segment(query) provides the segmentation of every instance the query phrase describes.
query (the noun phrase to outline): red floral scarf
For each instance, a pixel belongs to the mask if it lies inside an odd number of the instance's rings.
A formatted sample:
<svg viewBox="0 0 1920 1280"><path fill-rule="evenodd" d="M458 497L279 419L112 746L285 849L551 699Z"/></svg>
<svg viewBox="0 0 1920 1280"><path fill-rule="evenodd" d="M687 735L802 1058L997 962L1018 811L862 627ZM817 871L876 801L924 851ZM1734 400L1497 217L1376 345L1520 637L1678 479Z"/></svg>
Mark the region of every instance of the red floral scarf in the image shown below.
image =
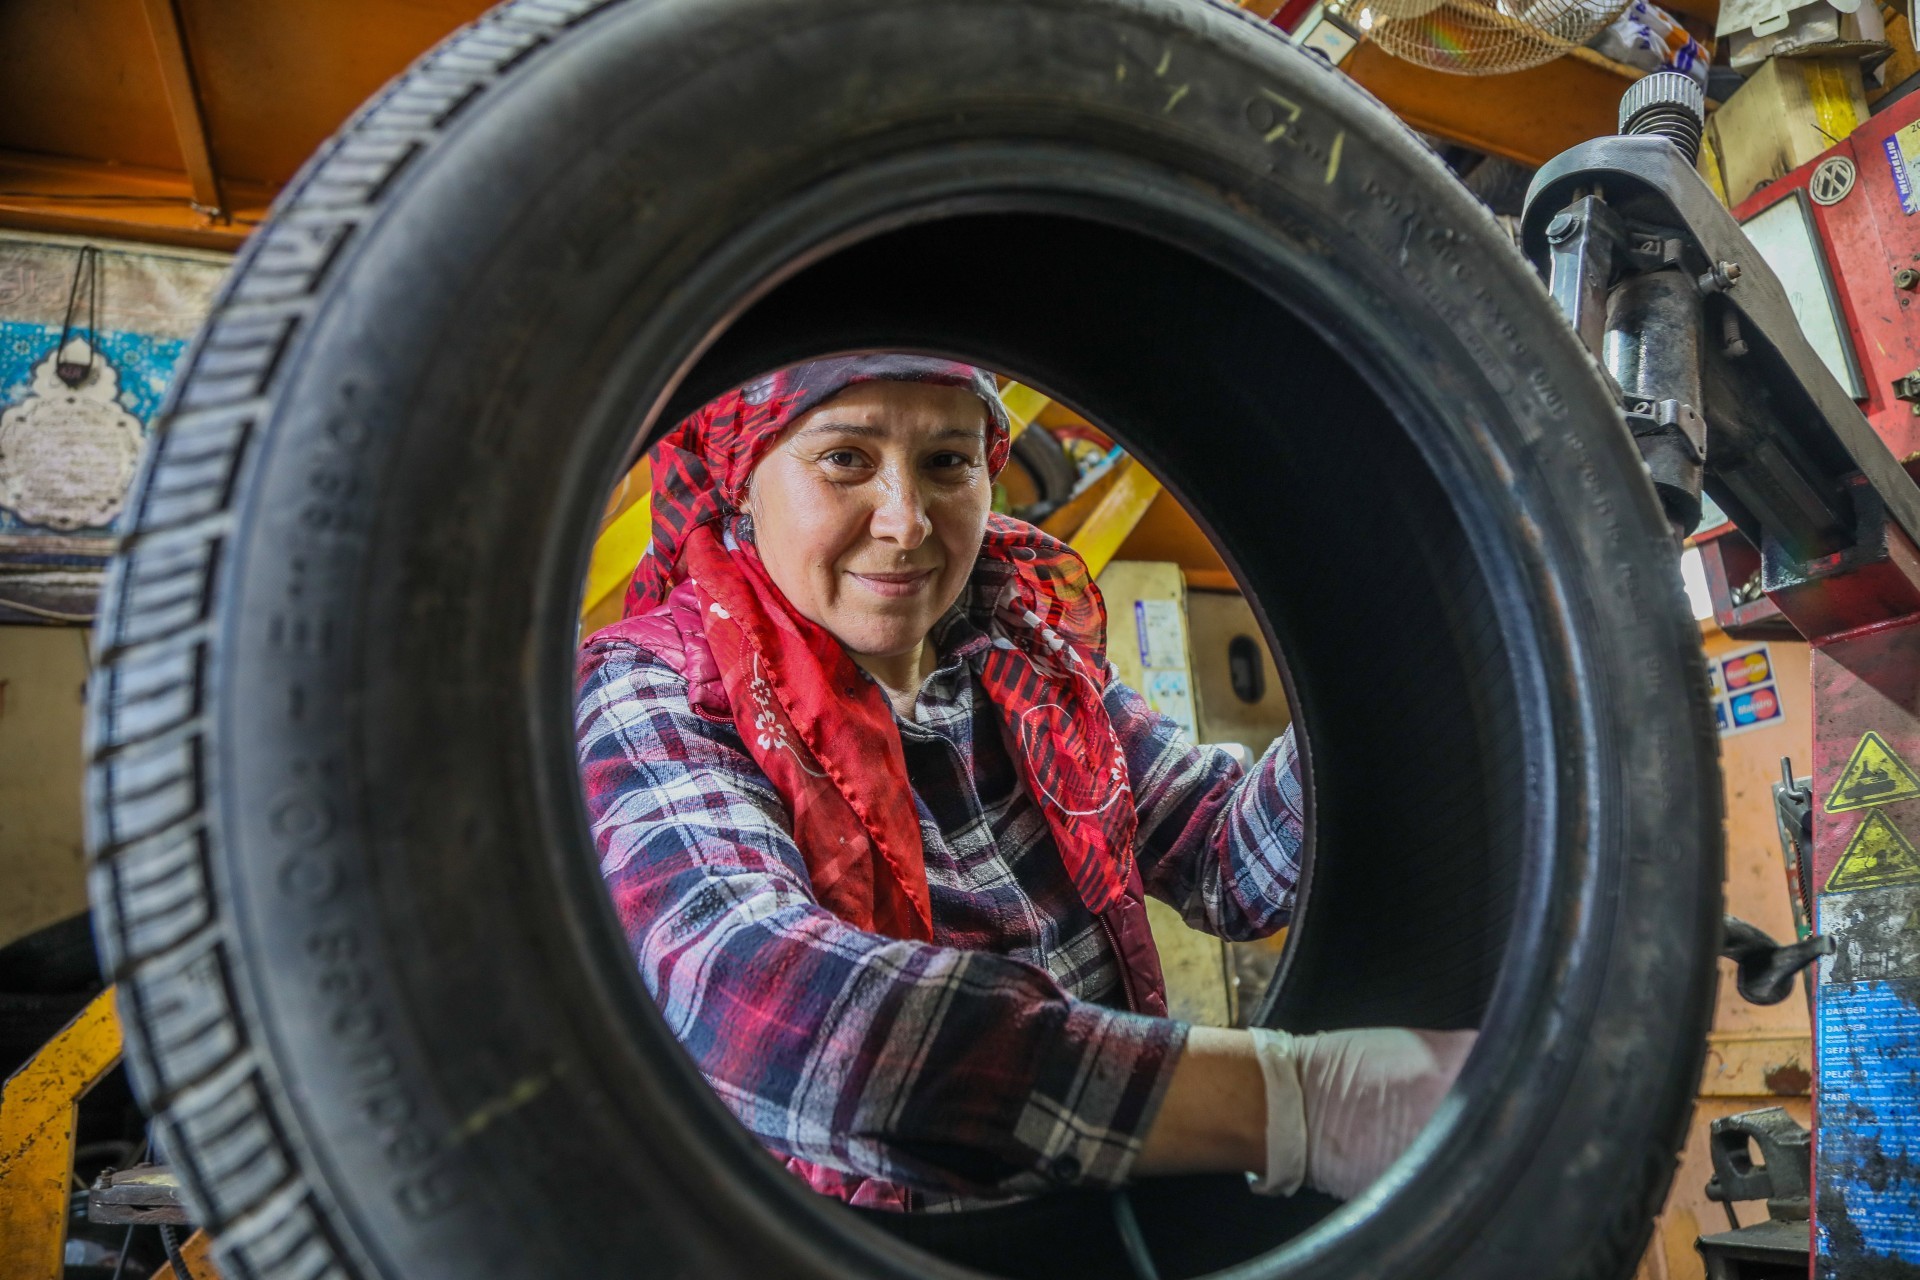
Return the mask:
<svg viewBox="0 0 1920 1280"><path fill-rule="evenodd" d="M652 450L652 542L632 580L625 605L628 618L658 609L678 584L689 582L742 739L790 809L796 837L820 903L855 926L901 938L930 939L931 919L922 842L891 705L829 632L792 610L751 545L725 536L723 519L737 508L752 470L790 423L851 385L872 380L920 381L973 388L989 409L988 466L996 475L1009 456L1009 426L991 377L967 365L919 357L869 354L810 362L765 377L716 399L677 427ZM1029 790L1039 803L1081 899L1096 914L1115 904L1131 876L1136 818L1123 753L1103 704L1106 611L1083 561L1066 545L1022 521L991 515L973 580L993 591L992 643L981 673Z"/></svg>

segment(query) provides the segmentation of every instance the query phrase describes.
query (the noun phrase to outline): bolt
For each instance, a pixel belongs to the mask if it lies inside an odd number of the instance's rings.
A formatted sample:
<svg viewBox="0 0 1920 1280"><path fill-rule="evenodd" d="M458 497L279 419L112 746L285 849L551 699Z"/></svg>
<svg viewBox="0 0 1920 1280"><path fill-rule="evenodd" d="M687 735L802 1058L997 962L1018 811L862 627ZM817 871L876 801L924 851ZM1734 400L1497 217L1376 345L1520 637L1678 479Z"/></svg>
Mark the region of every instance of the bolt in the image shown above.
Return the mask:
<svg viewBox="0 0 1920 1280"><path fill-rule="evenodd" d="M1723 349L1726 355L1737 358L1746 355L1749 349L1742 335L1737 315L1732 308L1726 308L1722 316L1722 325Z"/></svg>
<svg viewBox="0 0 1920 1280"><path fill-rule="evenodd" d="M1904 290L1911 290L1920 284L1920 272L1910 268L1903 268L1895 272L1893 282L1896 288Z"/></svg>
<svg viewBox="0 0 1920 1280"><path fill-rule="evenodd" d="M1577 231L1578 221L1570 212L1561 212L1554 217L1546 229L1546 236L1551 243L1559 244L1570 238Z"/></svg>
<svg viewBox="0 0 1920 1280"><path fill-rule="evenodd" d="M1709 271L1697 278L1697 285L1703 293L1722 292L1731 289L1741 277L1742 269L1738 263L1722 261L1715 263Z"/></svg>

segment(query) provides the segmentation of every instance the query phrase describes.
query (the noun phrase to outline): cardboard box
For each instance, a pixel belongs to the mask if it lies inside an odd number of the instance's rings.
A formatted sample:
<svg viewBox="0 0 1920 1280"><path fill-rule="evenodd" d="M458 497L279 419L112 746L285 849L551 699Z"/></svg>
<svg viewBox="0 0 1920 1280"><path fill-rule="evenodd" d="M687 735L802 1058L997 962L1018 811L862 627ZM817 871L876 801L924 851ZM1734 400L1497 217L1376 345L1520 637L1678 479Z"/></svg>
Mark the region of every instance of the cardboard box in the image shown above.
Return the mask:
<svg viewBox="0 0 1920 1280"><path fill-rule="evenodd" d="M1858 0L1722 0L1716 20L1715 37L1727 42L1730 66L1747 74L1773 56L1860 56L1886 50L1887 33L1877 4Z"/></svg>
<svg viewBox="0 0 1920 1280"><path fill-rule="evenodd" d="M1771 34L1757 35L1750 30L1729 35L1729 65L1746 74L1751 74L1767 60L1776 57L1845 57L1856 59L1891 50L1878 6L1864 3L1852 12L1842 12L1824 0L1792 10L1787 27Z"/></svg>
<svg viewBox="0 0 1920 1280"><path fill-rule="evenodd" d="M1108 654L1122 682L1139 692L1155 710L1177 721L1193 740L1200 740L1188 629L1185 578L1178 564L1168 562L1111 560L1097 580L1108 610Z"/></svg>
<svg viewBox="0 0 1920 1280"><path fill-rule="evenodd" d="M1762 65L1707 121L1710 147L1720 166L1721 185L1730 204L1738 204L1759 189L1835 145L1869 116L1859 63L1853 58L1775 58Z"/></svg>
<svg viewBox="0 0 1920 1280"><path fill-rule="evenodd" d="M1178 563L1114 560L1099 574L1098 585L1108 610L1108 655L1121 681L1140 693L1152 707L1182 724L1191 737L1198 738L1185 580ZM1172 907L1151 898L1147 904L1150 927L1161 959L1171 1017L1199 1025L1231 1026L1237 1015L1236 990L1225 944L1218 938L1191 928Z"/></svg>

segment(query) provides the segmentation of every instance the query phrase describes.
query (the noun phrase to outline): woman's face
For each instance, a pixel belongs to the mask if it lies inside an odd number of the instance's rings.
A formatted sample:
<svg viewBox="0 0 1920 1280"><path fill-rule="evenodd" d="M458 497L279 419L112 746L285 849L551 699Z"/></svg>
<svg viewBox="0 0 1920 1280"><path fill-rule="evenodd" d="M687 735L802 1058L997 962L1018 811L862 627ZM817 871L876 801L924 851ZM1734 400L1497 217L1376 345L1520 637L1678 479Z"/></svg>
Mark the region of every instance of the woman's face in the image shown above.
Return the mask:
<svg viewBox="0 0 1920 1280"><path fill-rule="evenodd" d="M992 495L986 455L987 409L968 388L902 381L874 381L852 386L794 421L750 474L746 504L754 523L756 546L772 580L799 613L826 629L855 656L889 658L912 653L963 590L982 543Z"/></svg>

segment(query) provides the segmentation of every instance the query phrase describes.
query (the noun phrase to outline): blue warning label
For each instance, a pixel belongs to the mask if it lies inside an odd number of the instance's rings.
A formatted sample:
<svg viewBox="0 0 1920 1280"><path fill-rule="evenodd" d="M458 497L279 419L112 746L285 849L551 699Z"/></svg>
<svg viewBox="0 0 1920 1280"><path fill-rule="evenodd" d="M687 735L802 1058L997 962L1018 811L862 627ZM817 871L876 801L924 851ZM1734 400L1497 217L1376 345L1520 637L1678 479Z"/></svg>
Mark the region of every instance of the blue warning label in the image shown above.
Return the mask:
<svg viewBox="0 0 1920 1280"><path fill-rule="evenodd" d="M1817 1274L1842 1276L1893 1275L1888 1263L1920 1264L1920 1216L1912 1208L1920 1198L1920 1109L1914 1105L1914 1065L1920 1057L1920 984L1910 980L1821 983L1816 994L1818 1055L1818 1156L1816 1167ZM1822 931L1846 922L1832 919L1830 901L1822 903Z"/></svg>

